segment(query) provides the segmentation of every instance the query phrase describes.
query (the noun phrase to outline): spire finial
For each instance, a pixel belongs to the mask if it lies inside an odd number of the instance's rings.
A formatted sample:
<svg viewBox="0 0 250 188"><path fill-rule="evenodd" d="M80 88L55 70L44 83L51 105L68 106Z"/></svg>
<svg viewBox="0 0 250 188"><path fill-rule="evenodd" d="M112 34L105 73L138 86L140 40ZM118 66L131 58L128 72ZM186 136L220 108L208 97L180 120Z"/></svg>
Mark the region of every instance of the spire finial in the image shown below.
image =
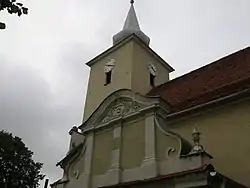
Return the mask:
<svg viewBox="0 0 250 188"><path fill-rule="evenodd" d="M134 4L134 0L130 0L130 3L133 4Z"/></svg>

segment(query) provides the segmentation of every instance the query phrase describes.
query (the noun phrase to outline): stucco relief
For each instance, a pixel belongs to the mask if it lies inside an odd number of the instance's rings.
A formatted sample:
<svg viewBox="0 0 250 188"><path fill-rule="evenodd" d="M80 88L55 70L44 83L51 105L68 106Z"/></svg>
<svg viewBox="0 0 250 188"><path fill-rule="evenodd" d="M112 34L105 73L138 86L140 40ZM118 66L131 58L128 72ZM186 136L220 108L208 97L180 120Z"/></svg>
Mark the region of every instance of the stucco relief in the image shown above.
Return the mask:
<svg viewBox="0 0 250 188"><path fill-rule="evenodd" d="M86 137L83 142L83 145L81 149L77 155L71 159L71 160L68 165L68 169L66 170L65 170L68 175L69 178L70 176L70 179L78 179L80 175L84 172L84 158L86 150Z"/></svg>
<svg viewBox="0 0 250 188"><path fill-rule="evenodd" d="M170 147L166 149L166 159L174 158L179 157L183 155L187 154L191 151L192 147L192 146L189 142L184 139L179 135L178 134L171 131L167 128L167 124L164 119L158 118L156 116L155 121L156 125L159 130L167 136L169 136L177 140L179 144L179 146L178 148L174 147Z"/></svg>
<svg viewBox="0 0 250 188"><path fill-rule="evenodd" d="M128 115L138 111L141 107L141 106L138 102L131 100L133 99L125 98L121 98L116 100L115 100L111 106L108 110L107 114L105 116L102 120L101 123L106 123L112 120L112 119L116 119L116 118Z"/></svg>
<svg viewBox="0 0 250 188"><path fill-rule="evenodd" d="M167 159L172 158L174 157L177 151L177 149L173 147L169 147L168 149L167 147L166 156Z"/></svg>
<svg viewBox="0 0 250 188"><path fill-rule="evenodd" d="M136 118L139 114L143 115L148 111L157 110L161 113L167 113L168 104L167 104L158 97L146 97L127 89L123 89L116 91L109 96L104 100L90 117L81 125L79 127L84 133L101 128L102 128L110 123L115 123L116 119L118 121L121 119L126 120L124 121L131 119L126 117L132 117L132 116Z"/></svg>

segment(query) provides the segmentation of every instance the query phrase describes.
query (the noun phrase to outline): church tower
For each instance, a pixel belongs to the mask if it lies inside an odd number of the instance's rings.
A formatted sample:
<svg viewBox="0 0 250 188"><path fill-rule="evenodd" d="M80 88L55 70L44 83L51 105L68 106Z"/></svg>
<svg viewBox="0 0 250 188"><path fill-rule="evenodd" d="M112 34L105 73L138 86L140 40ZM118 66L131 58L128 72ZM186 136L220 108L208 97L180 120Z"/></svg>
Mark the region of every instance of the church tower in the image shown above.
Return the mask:
<svg viewBox="0 0 250 188"><path fill-rule="evenodd" d="M249 171L247 159L249 152L241 148L245 143L236 139L235 134L248 140L249 134L249 122L250 100L242 101L245 96L249 96L249 92L243 83L248 83L250 68L250 49L246 50L230 58L209 65L173 80L169 80L169 74L174 69L169 65L149 47L150 39L140 28L134 6L134 1L130 0L131 5L123 29L113 36L113 46L93 59L86 63L90 68L90 73L83 120L79 126L75 126L69 131L70 139L69 151L64 158L57 163L63 170L63 177L51 185L54 188L110 188L114 187L121 188L163 188L167 187L178 188L225 187L246 188L217 172L212 165L212 156L207 153L204 148L207 148L216 156L216 163L222 171L247 183L249 182ZM247 153L246 158L238 161L247 161L241 165L233 160L237 158L237 152L231 149L233 145L243 153ZM201 143L200 130L193 127L198 123L204 132L202 140L206 143L205 147ZM222 148L216 143L216 139L224 143ZM240 97L241 101L236 105L236 97ZM239 85L229 86L240 80ZM236 95L232 92L238 92L242 89L242 93ZM234 101L234 105L230 108L230 100ZM243 132L237 131L241 125ZM224 148L228 154L224 158ZM234 64L236 60L240 60L238 64ZM227 131L229 126L232 131ZM218 134L217 129L222 134ZM225 73L221 74L222 69ZM238 172L243 169L242 173Z"/></svg>
<svg viewBox="0 0 250 188"><path fill-rule="evenodd" d="M134 7L134 1L131 0L130 8L123 28L120 32L113 36L113 46L85 64L91 67L83 121L79 127L73 127L70 131L71 140L68 155L57 164L63 168L64 172L63 178L54 184L52 188L92 188L112 186L150 179L154 179L161 175L177 172L209 163L210 156L206 154L200 156L195 153L204 151L192 150L192 145L183 139L178 135L170 132L164 127L166 123L164 118L166 117L170 107L168 103L158 96L151 97L147 95L149 91L164 83L169 82L169 75L174 69L169 65L149 47L150 38L141 31ZM189 156L181 162L178 157L182 155L187 155L192 151L195 157L192 162L188 165ZM152 185L155 187L158 181ZM170 167L173 163L177 163Z"/></svg>
<svg viewBox="0 0 250 188"><path fill-rule="evenodd" d="M147 94L152 88L169 81L169 74L174 69L170 66L158 55L149 47L150 39L148 36L141 31L134 7L134 1L132 0L131 4L123 29L117 34L113 36L113 46L93 59L86 64L91 68L84 112L84 120L85 122L96 109L103 100L115 91L122 89L130 89L141 94Z"/></svg>

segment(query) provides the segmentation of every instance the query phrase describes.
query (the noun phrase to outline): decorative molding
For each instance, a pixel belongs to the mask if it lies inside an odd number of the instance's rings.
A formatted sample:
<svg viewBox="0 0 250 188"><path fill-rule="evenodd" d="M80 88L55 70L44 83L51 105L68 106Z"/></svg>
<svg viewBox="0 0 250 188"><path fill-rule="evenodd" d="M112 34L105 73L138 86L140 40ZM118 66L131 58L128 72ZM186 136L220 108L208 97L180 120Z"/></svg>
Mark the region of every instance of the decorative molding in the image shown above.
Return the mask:
<svg viewBox="0 0 250 188"><path fill-rule="evenodd" d="M112 150L111 153L111 169L121 168L120 167L120 149L114 149L116 150Z"/></svg>
<svg viewBox="0 0 250 188"><path fill-rule="evenodd" d="M76 179L78 179L80 174L79 170L75 170L74 173Z"/></svg>
<svg viewBox="0 0 250 188"><path fill-rule="evenodd" d="M171 153L174 149L176 153L177 151L178 153L177 157L178 156L179 157L183 155L187 154L191 151L192 147L192 146L189 142L184 139L179 135L178 134L166 129L167 125L167 123L163 124L166 126L162 127L158 119L157 118L156 116L154 120L156 124L156 125L159 129L162 132L166 135L171 137L177 139L177 140L179 143L179 149L173 148L170 150L166 152Z"/></svg>
<svg viewBox="0 0 250 188"><path fill-rule="evenodd" d="M121 125L120 125L116 127L115 127L113 131L113 137L114 139L119 138L121 138Z"/></svg>
<svg viewBox="0 0 250 188"><path fill-rule="evenodd" d="M142 164L141 169L143 174L143 178L146 179L154 178L158 176L157 175L159 174L158 170L158 167L157 162L155 158L147 158L149 159L145 159Z"/></svg>
<svg viewBox="0 0 250 188"><path fill-rule="evenodd" d="M73 160L69 163L70 169L68 170L74 169L75 166L80 160L82 158L86 151L86 137L84 137L82 150L81 151L80 153L76 158L72 159ZM78 172L79 173L80 173L78 169L77 169L75 170L73 171L75 172L77 170ZM81 174L77 175L79 176Z"/></svg>
<svg viewBox="0 0 250 188"><path fill-rule="evenodd" d="M116 100L115 100L112 105L108 110L108 112L102 120L101 123L102 124L108 123L110 121L119 117L125 116L126 115L131 114L135 112L138 112L141 107L141 105L139 103L128 98L120 98Z"/></svg>
<svg viewBox="0 0 250 188"><path fill-rule="evenodd" d="M166 157L167 159L172 158L171 154L174 153L178 152L177 151L177 149L172 147L169 147L166 152Z"/></svg>
<svg viewBox="0 0 250 188"><path fill-rule="evenodd" d="M156 152L155 127L155 120L154 122L155 115L154 113L150 113L145 116L145 151L144 160L142 164L142 168L144 173L144 178L153 178L157 176L158 174L158 169L156 159Z"/></svg>
<svg viewBox="0 0 250 188"><path fill-rule="evenodd" d="M119 141L117 148L111 151L111 169L119 169L120 167L120 154L121 142ZM121 139L121 133L122 135L121 130L122 132L121 124L118 126L114 127L113 134L113 138L115 142L115 139Z"/></svg>
<svg viewBox="0 0 250 188"><path fill-rule="evenodd" d="M76 175L74 170L73 170L75 165L81 158L84 154L86 149L86 144L85 146L86 141L85 137L83 141L83 142L77 146L77 147L70 151L64 159L60 161L57 165L60 165L63 170L63 177L58 181L61 182L69 181L70 177L72 177L72 175L73 174L73 176L78 178L80 174L79 175L79 170L77 168L78 174L78 175ZM70 173L73 171L73 173L71 174ZM63 164L64 163L66 164Z"/></svg>
<svg viewBox="0 0 250 188"><path fill-rule="evenodd" d="M157 71L155 66L152 62L148 62L148 68L150 73L154 76L158 75L157 74Z"/></svg>
<svg viewBox="0 0 250 188"><path fill-rule="evenodd" d="M97 175L93 176L92 181L92 186L95 187L99 187L104 186L113 185L117 184L121 182L121 172L122 170L120 168L120 151L121 153L120 146L120 141L119 144L118 148L112 150L111 153L111 164L109 169L106 173L101 175ZM118 125L114 127L113 132L113 139L119 139L121 138L121 134L122 128L121 129L122 124L120 122Z"/></svg>
<svg viewBox="0 0 250 188"><path fill-rule="evenodd" d="M159 169L159 171L157 175L166 175L173 174L185 171L193 170L194 169L201 168L201 166L198 157L195 157L191 159L176 159L166 160L160 163L158 163L154 160L150 159L146 160L140 167L137 167L129 169L112 169L108 170L106 174L93 176L92 183L93 187L100 187L107 186L116 185L119 183L123 183L136 181L148 179L155 177L155 170L157 166ZM181 186L185 185L185 181L186 175L183 180L174 182L172 182L176 185ZM195 174L194 179L195 177L195 181L201 181L200 177ZM193 178L189 176L189 180ZM119 180L121 181L116 181Z"/></svg>
<svg viewBox="0 0 250 188"><path fill-rule="evenodd" d="M116 63L115 59L111 59L113 58L109 59L106 63L104 67L104 72L107 73L113 70L113 69L115 65L115 61Z"/></svg>
<svg viewBox="0 0 250 188"><path fill-rule="evenodd" d="M146 116L145 121L145 154L144 158L147 159L155 159L155 128L154 115L150 115L152 116Z"/></svg>
<svg viewBox="0 0 250 188"><path fill-rule="evenodd" d="M159 111L162 115L167 114L169 106L165 101L159 97L145 97L138 93L136 93L129 89L122 89L117 91L116 91L111 94L105 99L103 101L87 120L83 124L79 126L83 133L86 133L92 130L101 128L115 122L122 120L127 120L134 117L139 115L143 116L150 111Z"/></svg>
<svg viewBox="0 0 250 188"><path fill-rule="evenodd" d="M155 138L156 118L154 113L150 113L145 116L145 156L143 161L140 167L129 169L120 169L120 152L121 152L120 148L112 150L111 155L112 155L111 166L109 170L105 174L93 176L92 181L92 187L98 187L116 185L122 183L141 180L153 178L159 175L166 175L194 169L201 167L201 161L200 157L196 156L189 158L178 158L178 157L166 159L166 160L160 163L157 160L155 150ZM121 128L121 124L117 125L119 126L114 127L113 134L113 138L120 138L122 129ZM171 155L172 152L176 152L179 151L175 148L168 148L167 153ZM166 133L175 138L180 140L180 146L182 143L181 138L175 135L171 133Z"/></svg>

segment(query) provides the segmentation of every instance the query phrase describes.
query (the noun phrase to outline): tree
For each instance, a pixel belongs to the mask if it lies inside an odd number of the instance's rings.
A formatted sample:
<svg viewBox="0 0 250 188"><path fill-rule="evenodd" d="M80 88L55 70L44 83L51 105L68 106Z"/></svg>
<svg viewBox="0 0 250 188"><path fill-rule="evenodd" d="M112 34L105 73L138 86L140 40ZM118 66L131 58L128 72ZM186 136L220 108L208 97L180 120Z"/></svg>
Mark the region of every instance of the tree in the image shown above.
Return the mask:
<svg viewBox="0 0 250 188"><path fill-rule="evenodd" d="M25 7L24 8L22 3L16 2L16 0L0 0L0 11L7 10L9 14L18 14L16 15L21 16L23 14L28 14L28 8ZM5 29L6 26L5 23L0 22L0 29Z"/></svg>
<svg viewBox="0 0 250 188"><path fill-rule="evenodd" d="M37 188L39 185L39 181L43 179L45 175L41 174L41 169L43 164L38 162L34 162L32 158L33 154L25 145L19 137L13 137L11 133L8 133L4 131L0 131L0 188Z"/></svg>

